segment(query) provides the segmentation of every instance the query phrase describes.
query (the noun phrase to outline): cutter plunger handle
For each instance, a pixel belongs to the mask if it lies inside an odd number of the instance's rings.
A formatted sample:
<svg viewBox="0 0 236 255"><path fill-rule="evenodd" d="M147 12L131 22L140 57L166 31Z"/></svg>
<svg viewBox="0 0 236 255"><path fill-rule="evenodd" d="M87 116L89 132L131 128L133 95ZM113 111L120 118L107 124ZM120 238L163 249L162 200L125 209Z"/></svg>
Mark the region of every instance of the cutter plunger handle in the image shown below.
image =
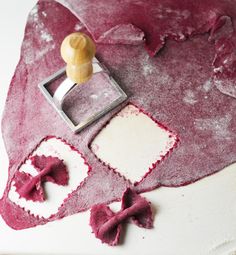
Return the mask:
<svg viewBox="0 0 236 255"><path fill-rule="evenodd" d="M71 79L75 83L79 84L87 82L92 76L93 72L92 60L95 55L95 45L91 38L83 33L77 32L69 35L64 39L61 45L61 55L64 60L67 64L66 71L67 77Z"/></svg>

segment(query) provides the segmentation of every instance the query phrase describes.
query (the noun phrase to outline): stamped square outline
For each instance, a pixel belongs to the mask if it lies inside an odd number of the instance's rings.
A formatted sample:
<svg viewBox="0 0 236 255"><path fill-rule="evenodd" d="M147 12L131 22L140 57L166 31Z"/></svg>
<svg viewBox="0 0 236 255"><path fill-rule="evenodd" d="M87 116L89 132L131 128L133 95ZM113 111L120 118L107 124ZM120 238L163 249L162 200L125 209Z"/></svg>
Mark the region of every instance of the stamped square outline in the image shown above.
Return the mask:
<svg viewBox="0 0 236 255"><path fill-rule="evenodd" d="M30 216L32 216L37 219L41 219L48 220L52 218L60 212L60 210L63 206L66 200L70 198L74 192L75 192L85 183L87 179L90 175L92 168L85 157L84 156L76 147L72 145L64 139L63 138L52 135L48 135L43 138L35 145L30 153L19 163L17 168L13 175L12 176L9 182L9 187L7 191L7 195L6 197L9 201L22 210L26 212ZM61 204L58 208L57 212L52 214L48 217L40 216L33 213L29 210L24 207L21 206L13 201L9 198L9 193L15 179L15 175L19 170L40 146L42 143L54 138L58 140L71 148L71 150L75 151L84 161L84 165L86 165L88 169L86 173L86 177L82 180L76 188L69 193L67 195L63 200Z"/></svg>
<svg viewBox="0 0 236 255"><path fill-rule="evenodd" d="M176 133L172 131L163 124L156 120L151 114L147 112L142 108L131 102L129 102L123 106L119 111L112 115L110 119L93 135L88 145L89 148L97 160L109 169L118 174L123 178L131 183L135 186L136 186L140 183L161 163L170 155L177 146L180 141L179 137ZM173 136L175 139L175 141L173 145L165 154L166 155L160 155L161 159L159 159L155 162L151 164L152 166L148 168L148 169L139 181L133 182L124 175L105 162L96 155L93 151L91 147L92 144L94 140L104 128L106 128L115 117L124 109L129 106L130 105L131 105L138 109L139 111L140 112L144 114L157 124L159 127L163 129L169 133L169 136Z"/></svg>

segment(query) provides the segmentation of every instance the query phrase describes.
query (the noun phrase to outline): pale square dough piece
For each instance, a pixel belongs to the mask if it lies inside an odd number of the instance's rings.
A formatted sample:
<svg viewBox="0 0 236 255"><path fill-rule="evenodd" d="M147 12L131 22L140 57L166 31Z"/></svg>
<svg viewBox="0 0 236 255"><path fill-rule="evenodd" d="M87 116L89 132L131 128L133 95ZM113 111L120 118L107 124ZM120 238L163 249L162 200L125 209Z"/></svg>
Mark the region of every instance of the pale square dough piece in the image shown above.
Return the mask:
<svg viewBox="0 0 236 255"><path fill-rule="evenodd" d="M35 216L47 218L52 215L57 213L58 209L63 203L64 199L66 199L71 192L74 191L87 176L89 168L85 161L79 152L74 150L67 144L61 140L57 138L50 138L50 139L43 141L39 146L33 153L33 155L37 155L54 156L59 158L63 160L63 163L67 166L67 170L69 174L69 183L65 186L61 186L54 183L48 182L44 182L44 188L47 195L47 199L43 202L34 202L30 200L26 200L25 198L20 198L17 192L13 180L8 196L11 201L28 211ZM29 159L19 167L19 171L31 174L33 176L37 175L38 173L31 163L30 159Z"/></svg>
<svg viewBox="0 0 236 255"><path fill-rule="evenodd" d="M107 126L105 126L92 142L91 145L91 149L98 158L106 164L115 169L131 181L134 182L140 181L141 179L157 161L161 159L174 145L176 143L177 137L172 133L153 120L146 114L141 111L135 106L131 104L127 106L112 119Z"/></svg>

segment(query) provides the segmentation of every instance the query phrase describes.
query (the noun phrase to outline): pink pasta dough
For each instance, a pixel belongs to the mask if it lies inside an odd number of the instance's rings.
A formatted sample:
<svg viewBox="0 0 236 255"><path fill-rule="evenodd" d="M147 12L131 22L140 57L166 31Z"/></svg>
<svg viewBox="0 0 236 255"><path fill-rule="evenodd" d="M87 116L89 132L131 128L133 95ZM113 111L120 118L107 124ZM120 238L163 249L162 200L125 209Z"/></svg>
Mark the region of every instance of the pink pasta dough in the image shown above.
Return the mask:
<svg viewBox="0 0 236 255"><path fill-rule="evenodd" d="M46 223L76 213L89 209L96 204L107 204L113 201L121 200L123 193L128 187L139 194L162 186L175 187L192 183L204 177L217 172L236 161L236 133L235 40L236 1L224 0L205 0L189 1L178 0L132 1L60 0L61 5L55 1L40 1L30 14L27 23L21 53L21 57L10 85L2 122L2 133L9 159L9 176L7 185L0 204L2 217L8 225L16 229L23 229ZM114 78L129 96L128 100L79 134L72 133L38 89L38 83L64 66L59 52L61 42L66 35L77 30L82 21L84 25L82 31L91 34L97 43L97 57L110 71ZM89 174L82 184L66 198L56 214L49 218L36 217L11 201L8 196L13 179L18 177L19 167L39 143L49 135L61 137L82 154L90 168ZM177 147L150 170L146 169L147 173L140 183L132 183L117 171L108 167L94 155L89 146L101 129L122 109L130 102L178 136L179 140ZM37 193L32 199L43 199L43 189L38 183L34 188ZM116 242L119 229L118 227L111 242ZM113 214L105 206L106 214ZM28 180L30 176L21 176L22 179ZM56 182L55 177L45 179ZM64 176L62 185L67 182Z"/></svg>

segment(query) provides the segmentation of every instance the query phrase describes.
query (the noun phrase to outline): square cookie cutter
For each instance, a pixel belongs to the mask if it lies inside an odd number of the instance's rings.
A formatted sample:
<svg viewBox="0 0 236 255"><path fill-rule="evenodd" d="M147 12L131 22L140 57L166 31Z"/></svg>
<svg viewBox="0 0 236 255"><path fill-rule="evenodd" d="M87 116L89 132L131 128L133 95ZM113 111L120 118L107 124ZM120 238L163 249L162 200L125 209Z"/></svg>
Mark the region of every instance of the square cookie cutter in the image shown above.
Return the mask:
<svg viewBox="0 0 236 255"><path fill-rule="evenodd" d="M112 77L106 67L99 62L94 56L95 52L95 46L92 40L87 35L80 33L73 33L65 38L61 47L61 54L67 65L42 81L38 85L40 90L47 100L53 107L74 133L80 132L80 131L100 118L126 100L128 96ZM89 46L91 54L91 47L94 51L89 57ZM80 58L86 55L85 60ZM68 61L68 54L70 58ZM73 60L77 58L78 60Z"/></svg>

